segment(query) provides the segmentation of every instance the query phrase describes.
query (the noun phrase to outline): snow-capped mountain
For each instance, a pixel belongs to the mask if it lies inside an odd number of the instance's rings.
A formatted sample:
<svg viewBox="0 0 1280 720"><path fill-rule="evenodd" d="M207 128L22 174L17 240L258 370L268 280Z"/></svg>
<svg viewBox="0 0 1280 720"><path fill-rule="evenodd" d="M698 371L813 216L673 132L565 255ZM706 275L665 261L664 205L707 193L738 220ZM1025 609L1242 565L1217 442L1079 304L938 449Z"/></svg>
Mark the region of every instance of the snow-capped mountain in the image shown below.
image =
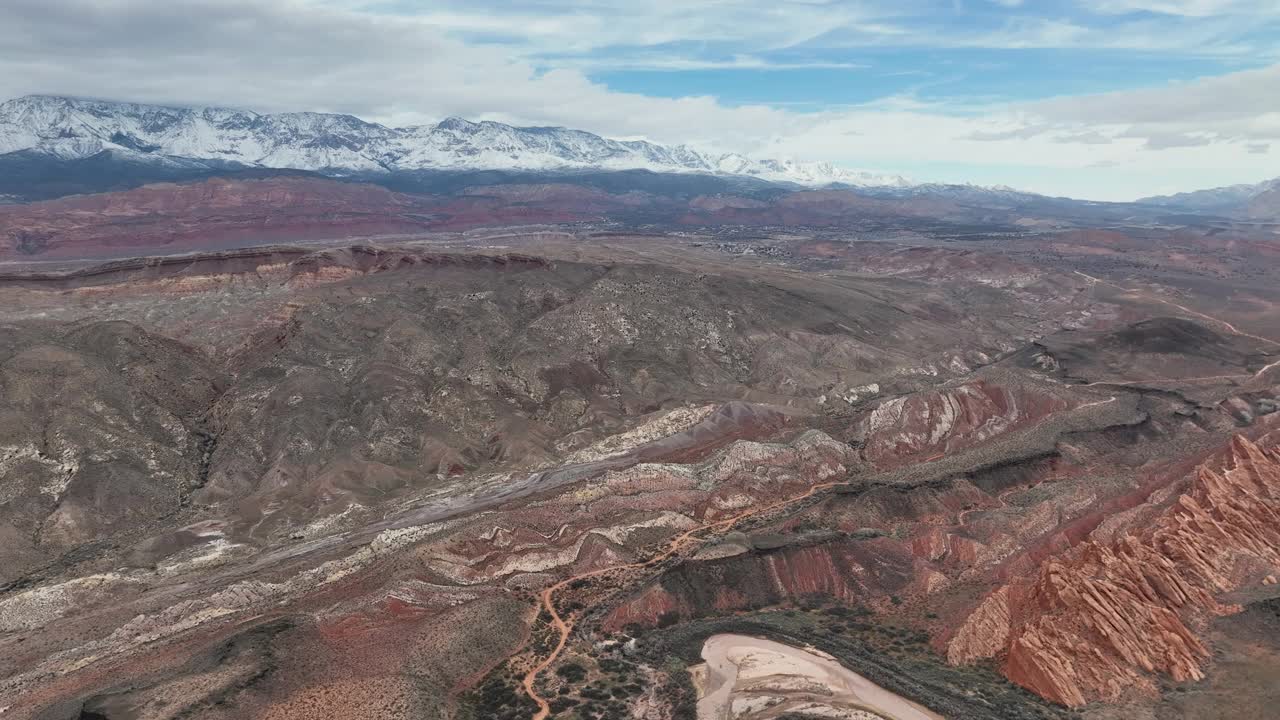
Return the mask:
<svg viewBox="0 0 1280 720"><path fill-rule="evenodd" d="M720 155L703 153L683 145L666 146L644 141L617 141L579 130L556 127L516 127L494 122L473 122L453 117L434 125L392 128L347 115L302 112L267 114L218 108L182 108L34 95L0 103L0 153L34 152L65 160L107 152L134 162L177 164L195 161L256 167L287 168L334 173L377 172L436 169L498 169L544 171L583 169L646 169L659 172L686 172L748 176L771 181L815 186L836 183L857 186L907 187L910 183L900 176L845 169L827 163L753 159L735 154Z"/></svg>
<svg viewBox="0 0 1280 720"><path fill-rule="evenodd" d="M945 199L961 203L970 203L994 206L1015 206L1030 202L1052 199L1042 195L1016 189L1006 185L985 186L973 184L923 183L903 186L874 186L865 188L863 194L879 197L889 197L902 199L926 197Z"/></svg>
<svg viewBox="0 0 1280 720"><path fill-rule="evenodd" d="M1255 184L1244 184L1213 188L1162 196L1146 197L1136 202L1168 207L1202 211L1228 210L1243 206L1258 197L1270 192L1280 189L1280 177Z"/></svg>

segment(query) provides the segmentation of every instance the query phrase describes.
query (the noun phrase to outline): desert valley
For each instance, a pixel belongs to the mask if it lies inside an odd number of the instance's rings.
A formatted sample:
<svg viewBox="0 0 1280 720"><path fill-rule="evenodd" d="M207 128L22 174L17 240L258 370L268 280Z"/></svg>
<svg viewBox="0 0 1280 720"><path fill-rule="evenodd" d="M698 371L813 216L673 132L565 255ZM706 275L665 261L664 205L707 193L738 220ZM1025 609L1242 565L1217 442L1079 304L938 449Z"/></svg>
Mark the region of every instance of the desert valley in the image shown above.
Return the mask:
<svg viewBox="0 0 1280 720"><path fill-rule="evenodd" d="M481 125L380 133L366 145L327 126L291 143L315 152L235 167L216 165L213 151L176 160L176 134L128 135L137 105L114 110L110 133L70 141L46 99L10 105L9 121L31 129L29 145L0 156L10 202L0 206L0 707L4 719L325 718L743 720L975 718L1208 719L1268 717L1280 694L1280 223L1273 184L1227 194L1099 204L991 188L802 177L765 165L745 173L663 148L626 146L656 165L547 167L335 170L332 152L409 162L423 136L438 150ZM268 121L218 115L226 133L263 133Z"/></svg>

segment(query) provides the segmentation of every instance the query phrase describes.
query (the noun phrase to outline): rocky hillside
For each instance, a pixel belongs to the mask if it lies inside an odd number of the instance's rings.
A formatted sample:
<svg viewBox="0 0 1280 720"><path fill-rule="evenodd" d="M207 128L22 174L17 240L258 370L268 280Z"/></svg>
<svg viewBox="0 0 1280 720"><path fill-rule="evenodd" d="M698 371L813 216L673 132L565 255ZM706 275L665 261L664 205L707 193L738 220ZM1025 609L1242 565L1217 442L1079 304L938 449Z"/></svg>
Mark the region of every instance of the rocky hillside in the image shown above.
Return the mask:
<svg viewBox="0 0 1280 720"><path fill-rule="evenodd" d="M1211 655L1202 633L1211 618L1241 610L1222 596L1242 589L1275 584L1280 560L1280 453L1237 436L1221 469L1202 465L1192 477L1189 488L1169 501L1154 501L1163 508L1151 517L1135 512L1132 517L1140 522L1108 539L1091 540L1043 564L1036 576L993 592L978 608L949 644L949 656L958 661L1001 655L1010 678L1059 703L1075 706L1098 700L1116 701L1134 690L1155 694L1157 673L1179 682L1201 680Z"/></svg>
<svg viewBox="0 0 1280 720"><path fill-rule="evenodd" d="M1280 216L1280 178L1253 184L1245 184L1201 190L1165 196L1157 196L1140 199L1139 203L1158 205L1174 209L1230 215L1240 215L1261 219L1274 219Z"/></svg>
<svg viewBox="0 0 1280 720"><path fill-rule="evenodd" d="M1280 659L1272 609L1279 595L1280 292L1268 273L1276 248L1253 226L1214 231L1128 227L1021 234L904 214L906 199L840 191L695 195L608 191L569 184L497 184L434 197L315 177L195 183L38 203L0 211L5 232L41 230L48 243L0 272L0 711L7 720L312 718L686 720L698 709L698 665L714 636L762 638L803 652L806 661L759 684L750 671L726 688L747 720L783 720L788 712L854 713L863 692L889 693L928 716L987 720L1228 719L1265 715ZM614 213L689 218L678 231L635 231L601 221L539 228L508 223L556 210L581 218ZM298 242L253 246L252 235L278 225L301 235ZM124 255L109 261L67 261L90 247ZM130 242L181 252L139 253ZM717 665L751 656L727 649Z"/></svg>

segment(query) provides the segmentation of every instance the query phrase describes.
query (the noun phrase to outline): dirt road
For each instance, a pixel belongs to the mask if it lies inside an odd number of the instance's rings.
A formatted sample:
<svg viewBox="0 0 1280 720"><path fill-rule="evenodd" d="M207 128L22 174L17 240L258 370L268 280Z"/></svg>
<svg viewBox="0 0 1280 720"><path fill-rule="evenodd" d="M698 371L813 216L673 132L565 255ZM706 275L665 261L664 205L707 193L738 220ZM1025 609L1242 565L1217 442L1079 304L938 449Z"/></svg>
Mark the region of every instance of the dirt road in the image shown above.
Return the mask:
<svg viewBox="0 0 1280 720"><path fill-rule="evenodd" d="M552 665L563 651L573 628L572 617L567 620L560 615L555 602L555 595L575 582L616 572L641 569L654 566L677 554L692 538L705 531L728 530L741 521L779 509L808 498L821 491L845 484L845 482L830 482L811 486L806 492L775 503L757 508L723 519L698 526L677 536L666 544L662 550L643 561L606 567L572 576L544 589L540 595L539 609L544 609L548 612L553 626L559 634L557 644L547 656L525 675L522 685L526 693L540 708L532 720L544 720L549 717L551 711L548 701L537 692L535 685L539 675Z"/></svg>

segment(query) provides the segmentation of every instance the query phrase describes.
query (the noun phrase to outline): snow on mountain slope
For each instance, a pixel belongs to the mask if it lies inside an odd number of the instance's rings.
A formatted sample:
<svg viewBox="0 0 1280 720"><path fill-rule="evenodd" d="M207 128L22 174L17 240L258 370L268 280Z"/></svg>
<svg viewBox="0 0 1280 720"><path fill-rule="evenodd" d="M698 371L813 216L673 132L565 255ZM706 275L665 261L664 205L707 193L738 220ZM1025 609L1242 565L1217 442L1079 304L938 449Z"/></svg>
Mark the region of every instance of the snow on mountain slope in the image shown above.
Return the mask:
<svg viewBox="0 0 1280 720"><path fill-rule="evenodd" d="M879 197L910 198L915 197L928 197L945 198L964 203L993 204L1008 204L1015 205L1031 201L1050 199L1045 196L1019 190L1005 185L985 186L965 184L923 183L912 185L894 186L884 185L871 188L867 194Z"/></svg>
<svg viewBox="0 0 1280 720"><path fill-rule="evenodd" d="M471 122L453 117L431 126L391 128L347 115L300 112L271 114L216 108L179 108L45 96L28 96L0 103L0 154L23 150L39 151L64 160L90 156L103 150L176 162L182 159L331 172L354 172L445 169L561 170L566 169L645 169L661 172L695 172L746 176L805 185L908 186L903 177L839 168L827 163L751 159L740 155L708 155L682 145L666 146L644 141L616 141L583 131L557 127L516 127L494 122Z"/></svg>
<svg viewBox="0 0 1280 720"><path fill-rule="evenodd" d="M1255 184L1245 184L1213 188L1170 195L1149 197L1138 200L1137 202L1191 210L1234 210L1246 205L1255 198L1269 192L1280 188L1280 177Z"/></svg>
<svg viewBox="0 0 1280 720"><path fill-rule="evenodd" d="M495 122L470 122L457 118L449 118L436 125L403 129L396 139L388 144L383 158L386 166L399 169L450 168L474 169L502 168L544 170L587 167L605 169L643 168L662 171L712 171L711 167L699 154L681 146L670 148L646 142L624 142L607 139L583 131L551 127L518 128Z"/></svg>
<svg viewBox="0 0 1280 720"><path fill-rule="evenodd" d="M855 186L909 187L911 183L902 176L841 168L825 162L799 162L791 160L754 160L738 154L725 154L715 161L714 170L719 173L751 176L770 181L793 182L805 185L823 185L839 183Z"/></svg>

